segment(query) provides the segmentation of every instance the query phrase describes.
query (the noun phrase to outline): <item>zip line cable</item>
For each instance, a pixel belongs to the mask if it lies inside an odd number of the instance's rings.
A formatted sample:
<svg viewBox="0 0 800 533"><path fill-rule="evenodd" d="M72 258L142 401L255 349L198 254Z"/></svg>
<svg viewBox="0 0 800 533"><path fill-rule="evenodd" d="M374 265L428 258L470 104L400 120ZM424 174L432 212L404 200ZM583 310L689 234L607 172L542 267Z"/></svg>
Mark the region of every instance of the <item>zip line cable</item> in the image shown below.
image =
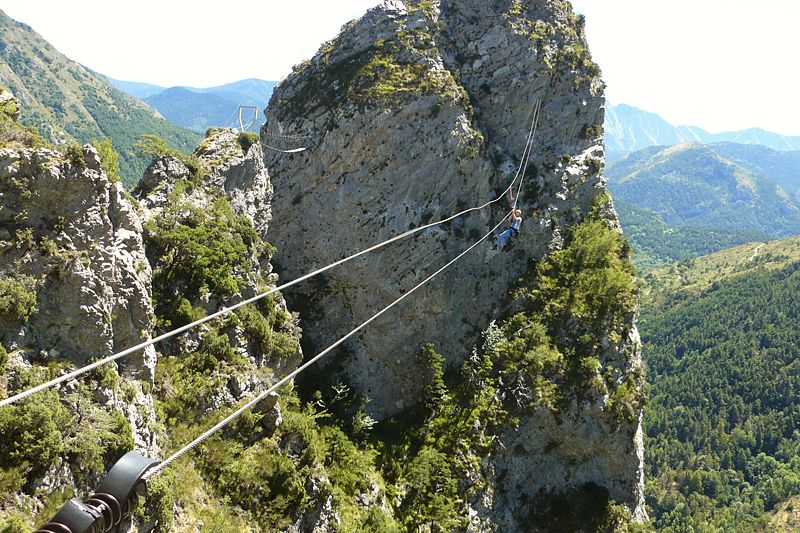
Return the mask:
<svg viewBox="0 0 800 533"><path fill-rule="evenodd" d="M516 175L507 188L496 198L476 207L469 208L442 220L417 227L313 271L300 277L233 305L222 309L212 314L115 354L109 356L5 399L0 400L0 407L8 406L38 392L76 378L100 366L110 363L139 350L143 349L165 340L257 301L316 276L359 257L367 254L426 229L443 224L468 213L481 210L501 200L508 191L513 189L514 184L520 176L532 145L537 116L534 115L524 151ZM536 100L537 108L541 100Z"/></svg>
<svg viewBox="0 0 800 533"><path fill-rule="evenodd" d="M516 196L513 203L512 210L516 209L521 192L532 150L532 143L529 143L527 150L527 155L523 154L524 164ZM541 100L538 99L534 112L532 133L530 139L535 138L541 107Z"/></svg>
<svg viewBox="0 0 800 533"><path fill-rule="evenodd" d="M202 443L215 433L229 424L238 417L302 372L372 322L440 274L494 233L494 231L504 223L505 217L500 222L481 238L431 275L345 335L321 352L231 414L165 460L148 471L142 478L146 481L156 476L168 466Z"/></svg>

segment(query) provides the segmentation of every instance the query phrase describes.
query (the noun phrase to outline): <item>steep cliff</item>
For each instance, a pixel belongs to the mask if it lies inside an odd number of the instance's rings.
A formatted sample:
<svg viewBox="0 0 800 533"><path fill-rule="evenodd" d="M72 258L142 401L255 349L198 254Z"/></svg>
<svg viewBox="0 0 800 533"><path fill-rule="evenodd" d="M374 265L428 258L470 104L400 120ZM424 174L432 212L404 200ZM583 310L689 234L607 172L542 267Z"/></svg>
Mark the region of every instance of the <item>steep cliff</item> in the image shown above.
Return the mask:
<svg viewBox="0 0 800 533"><path fill-rule="evenodd" d="M540 259L561 234L560 228L584 214L603 188L600 182L602 85L586 51L579 23L565 2L514 3L478 1L407 4L389 1L352 24L277 88L266 113L265 144L275 144L274 134L305 135L306 153L290 156L266 149L265 156L275 184L274 214L282 223L273 227L271 237L279 249L276 260L290 278L343 253L358 250L416 226L492 199L510 183L525 148L534 103L541 99L543 108L521 204L525 228L510 253L495 254L486 246L466 258L392 316L378 322L348 346L347 378L373 400L372 409L379 415L395 413L417 400L421 382L412 357L422 340L434 342L454 364L464 360L469 346L499 308L507 289L526 269L528 258ZM488 209L329 273L322 282L305 291L304 318L315 325L307 339L322 347L414 284L487 231L509 206L504 202L493 210Z"/></svg>
<svg viewBox="0 0 800 533"><path fill-rule="evenodd" d="M109 355L149 338L153 317L150 295L150 271L142 240L142 226L134 204L119 183L110 182L93 147L74 145L65 152L48 149L36 133L14 122L16 112L0 117L0 317L0 341L2 345L0 394L7 396L91 360ZM63 388L61 393L45 392L0 411L0 428L3 493L13 494L15 504L35 511L74 492L88 491L115 460L132 447L150 455L158 452L155 411L150 393L154 381L155 351L150 348ZM5 92L2 97L6 104L13 102Z"/></svg>
<svg viewBox="0 0 800 533"><path fill-rule="evenodd" d="M603 84L587 50L582 21L565 1L421 1L387 1L350 25L278 86L268 106L261 140L277 148L307 147L307 151L292 156L266 148L265 158L275 185L271 237L282 274L289 278L417 226L492 199L510 183L524 153L533 106L540 100L543 108L519 205L523 210L523 230L506 251L492 251L488 243L467 256L418 295L350 341L325 370L371 400L367 410L378 419L399 420L426 399L431 375L430 358L420 357L420 343L432 342L450 372L469 370L472 359L484 357L493 369L487 373L508 415L476 420L480 435L496 443L484 448L467 446L466 455L482 466L452 465L461 484L453 496L466 498L473 529L522 530L548 513L548 495L598 491L625 505L637 520L643 518L641 408L643 382L635 315L635 282L603 176ZM288 297L301 314L308 348L322 348L377 311L480 237L509 210L506 201L343 266ZM428 416L452 424L441 407ZM486 488L476 492L479 478Z"/></svg>
<svg viewBox="0 0 800 533"><path fill-rule="evenodd" d="M3 129L8 146L3 196L8 245L3 257L31 260L5 265L2 290L12 292L20 305L3 307L2 346L12 348L7 390L20 389L28 358L67 358L64 347L51 351L36 342L82 334L69 321L54 323L61 306L90 323L98 353L132 342L136 326L141 338L188 323L274 285L273 253L286 280L413 227L499 196L520 168L536 101L543 107L519 203L524 217L522 232L503 250L481 246L317 368L177 462L149 486L149 507L140 530L216 531L509 531L612 530L644 518L640 421L644 386L635 320L638 294L627 247L605 186L601 137L603 85L586 49L581 19L562 1L393 1L387 1L350 25L281 84L268 107L261 141L230 130L212 130L191 157L175 152L156 138L145 138L141 148L156 156L135 191L136 205L97 171L99 163L89 146L54 153L27 129ZM298 316L311 351L332 342L463 250L501 220L511 206L506 200L387 248L290 291L290 307L277 295L159 345L154 388L152 359L92 377L101 386L135 387L156 407L163 458L300 362ZM86 490L93 478L68 480L60 473L93 464L96 472L132 444L103 434L93 455L58 446L47 457L58 480L42 485L19 449L4 457L2 493L14 481L12 508L45 515L65 493L46 503L40 487ZM37 308L51 255L74 257L68 265L85 277ZM75 384L28 405L50 419L68 419L58 407L83 386ZM14 434L27 411L0 412L4 442L25 442ZM19 181L42 175L54 183L49 189ZM137 288L120 309L116 293ZM108 410L88 397L82 402L94 412ZM146 438L134 419L130 440ZM275 151L300 145L308 150L296 155ZM137 278L123 282L130 263ZM90 300L73 310L76 295ZM57 206L55 188L67 191ZM69 436L58 423L52 435ZM0 98L12 116L17 107Z"/></svg>

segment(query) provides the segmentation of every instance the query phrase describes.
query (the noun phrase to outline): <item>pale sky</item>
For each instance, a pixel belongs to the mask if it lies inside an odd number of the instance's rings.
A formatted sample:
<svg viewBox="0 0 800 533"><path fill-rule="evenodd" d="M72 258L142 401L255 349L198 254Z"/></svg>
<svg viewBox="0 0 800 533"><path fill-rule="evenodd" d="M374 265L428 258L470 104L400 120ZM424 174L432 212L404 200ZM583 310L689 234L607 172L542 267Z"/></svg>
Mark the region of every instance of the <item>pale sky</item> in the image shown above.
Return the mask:
<svg viewBox="0 0 800 533"><path fill-rule="evenodd" d="M800 0L572 0L577 11L586 14L589 46L603 73L610 102L626 103L657 113L672 123L700 126L712 132L758 127L788 135L800 135L800 72L798 68ZM31 26L65 55L99 72L119 79L164 85L214 86L246 78L278 80L290 73L292 65L312 56L322 42L335 36L342 25L377 4L380 0L231 0L213 3L184 0L139 0L132 2L108 0L0 0L0 8L12 17Z"/></svg>

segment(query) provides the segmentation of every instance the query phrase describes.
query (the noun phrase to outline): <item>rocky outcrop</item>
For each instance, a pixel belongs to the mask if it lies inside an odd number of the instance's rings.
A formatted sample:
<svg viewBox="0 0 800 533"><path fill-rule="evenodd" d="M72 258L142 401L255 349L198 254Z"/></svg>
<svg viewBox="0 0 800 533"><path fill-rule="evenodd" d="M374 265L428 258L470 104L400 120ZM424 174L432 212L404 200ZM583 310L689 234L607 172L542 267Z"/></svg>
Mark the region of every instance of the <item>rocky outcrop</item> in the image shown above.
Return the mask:
<svg viewBox="0 0 800 533"><path fill-rule="evenodd" d="M231 211L230 216L222 214L226 224L236 225L236 216L246 225L252 225L260 240L265 239L271 218L272 186L257 139L232 129L212 128L193 154L202 168L202 177L193 176L186 164L175 156L160 157L153 161L133 193L140 203L144 220L149 222L150 234L157 232L159 224L183 224L185 216L193 209L207 214L219 209L219 202L222 198ZM222 297L207 289L189 300L193 306L200 306L209 314L265 291L276 283L277 277L272 271L269 249L248 245L248 255L232 274L239 284L237 290ZM242 330L235 328L228 332L230 341L237 346L237 351L262 367L279 372L294 369L297 361L274 361L270 364L268 356L250 342ZM231 379L227 399L212 402L213 407L228 404L253 392L264 380L240 376L243 380ZM196 347L205 331L202 327L165 344L165 353L184 353ZM152 267L158 269L170 260L156 247L150 247L149 251ZM186 288L181 279L174 279L170 291L183 296ZM284 313L288 313L285 302L279 296L274 302ZM224 243L207 243L213 247Z"/></svg>
<svg viewBox="0 0 800 533"><path fill-rule="evenodd" d="M150 271L142 240L142 224L135 204L119 183L112 182L103 171L97 151L91 146L73 146L63 151L42 147L32 131L20 129L24 134L10 134L7 128L0 151L0 289L2 302L0 314L0 341L10 357L1 392L7 395L30 384L32 367L73 368L126 349L149 338L153 319L150 291ZM130 434L136 449L145 454L157 454L155 410L149 391L154 383L155 351L148 347L60 389L61 403L74 418L67 427L45 426L54 432L42 449L52 446L78 457L96 445L100 463L67 465L57 457L52 464L35 465L47 471L31 483L40 490L63 490L65 483L84 491L102 474L103 462L116 453L97 440L97 433L111 430L124 443ZM25 403L36 406L44 392ZM89 439L78 451L72 442ZM60 423L51 412L51 424Z"/></svg>
<svg viewBox="0 0 800 533"><path fill-rule="evenodd" d="M604 193L602 130L604 96L598 69L588 54L582 21L564 1L446 0L427 2L388 0L345 28L277 87L267 109L261 142L284 150L303 145L307 151L293 155L267 148L263 152L275 186L271 240L278 246L276 260L287 280L405 231L497 197L511 181L522 162L533 109L541 101L541 114L519 204L523 211L523 231L504 252L493 251L487 241L423 289L347 343L333 366L361 394L371 398L370 412L379 419L400 412L421 401L424 374L416 357L420 343L433 341L452 369L466 358L491 320L509 315L509 288L534 264L561 247L571 227L585 218ZM637 420L618 426L605 416L606 398L574 405L569 413L556 417L548 411L526 413L518 426L502 437L506 449L490 459L497 496L480 512L504 531L518 530L527 511L522 501L589 483L599 484L640 518L644 517L641 459L641 431ZM336 269L289 294L290 304L302 314L307 345L321 349L339 338L480 238L504 217L510 206L505 198L491 207L430 230ZM640 367L639 343L630 316L630 334L603 355L602 364L622 382ZM599 202L594 215L620 229L611 202Z"/></svg>
<svg viewBox="0 0 800 533"><path fill-rule="evenodd" d="M109 355L146 340L151 327L152 311L149 295L150 273L141 238L142 226L135 207L119 183L111 183L101 169L97 152L89 145L69 157L49 149L27 152L5 149L0 152L0 183L3 204L0 216L0 231L5 245L2 257L5 271L36 279L37 309L23 328L11 323L3 323L2 335L10 344L35 350L45 360L66 360L77 365L84 365L89 359ZM153 383L154 351L150 348L120 362L126 374Z"/></svg>
<svg viewBox="0 0 800 533"><path fill-rule="evenodd" d="M292 156L266 149L265 156L275 183L274 215L282 223L273 227L270 236L279 249L276 259L289 278L417 226L492 199L510 183L524 151L534 104L541 100L543 108L520 206L524 209L524 230L509 253L493 253L486 243L389 316L378 321L348 345L346 373L359 390L373 398L373 411L383 417L417 402L420 382L413 358L420 341L432 341L456 363L463 359L472 341L498 310L510 283L526 271L528 258L541 258L575 212L584 212L603 187L598 167L589 166L586 160L603 157L599 135L580 135L602 122L602 85L592 68L563 59L561 49L584 47L580 26L566 5L530 1L513 12L507 2L472 2L413 3L387 2L347 28L277 88L268 108L264 134L307 135L307 152ZM330 272L321 283L303 288L304 319L315 325L306 334L315 345L325 346L401 294L487 232L509 209L506 201ZM542 36L534 38L522 31L531 24L541 27Z"/></svg>

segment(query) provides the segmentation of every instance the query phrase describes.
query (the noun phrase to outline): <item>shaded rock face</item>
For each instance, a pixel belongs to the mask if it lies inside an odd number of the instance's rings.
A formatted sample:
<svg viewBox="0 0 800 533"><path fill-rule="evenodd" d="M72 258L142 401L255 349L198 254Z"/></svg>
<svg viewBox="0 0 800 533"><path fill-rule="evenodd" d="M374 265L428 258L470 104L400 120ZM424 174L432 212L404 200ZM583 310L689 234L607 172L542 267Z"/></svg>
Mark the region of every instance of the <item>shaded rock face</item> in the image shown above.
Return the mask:
<svg viewBox="0 0 800 533"><path fill-rule="evenodd" d="M307 147L302 154L289 155L267 148L264 154L275 188L270 239L278 248L275 260L288 280L410 229L497 198L520 169L535 105L541 101L541 112L519 204L523 212L522 232L500 253L485 242L432 282L346 343L331 366L360 393L371 398L371 414L382 419L420 402L423 372L416 356L421 343L432 341L452 369L466 358L490 321L510 314L508 291L532 263L560 246L571 225L585 218L597 196L604 193L602 130L604 97L598 69L587 53L582 21L565 1L451 1L417 2L388 1L343 28L342 33L294 71L275 91L267 109L261 142L282 149ZM484 470L492 484L482 501L471 501L474 530L526 531L538 497L589 484L599 485L640 520L644 518L641 425L637 422L618 425L604 413L606 398L577 404L557 418L546 409L525 414L517 428L509 428L496 454L485 458ZM505 197L492 206L424 232L342 266L287 294L291 307L301 312L307 343L319 351L374 314L483 236L508 213L512 203ZM622 379L641 368L639 338L632 325L630 336L608 349L603 361ZM610 202L599 208L598 215L619 230L618 218Z"/></svg>
<svg viewBox="0 0 800 533"><path fill-rule="evenodd" d="M565 413L555 414L545 408L539 408L521 417L519 425L510 429L502 437L502 445L491 459L490 476L492 487L481 499L470 502L477 516L486 517L502 531L527 531L525 524L535 523L535 514L542 496L562 493L589 485L600 487L613 499L627 508L635 522L644 522L648 520L644 498L644 453L641 413L635 423L619 424L611 420L607 411L607 398L602 398L574 406ZM617 352L629 362L620 363L620 368L641 367L638 333L634 330L631 338L625 340L630 349Z"/></svg>
<svg viewBox="0 0 800 533"><path fill-rule="evenodd" d="M37 283L37 310L26 325L18 330L15 324L2 324L4 337L18 346L38 350L45 359L65 359L82 366L91 358L106 356L148 339L152 318L149 290L150 274L141 238L142 226L135 208L119 183L111 183L100 169L99 157L93 148L87 144L78 163L48 149L26 152L5 149L0 154L2 209L0 216L0 232L5 245L2 255L2 269L13 269L16 274L33 277ZM154 351L149 348L120 362L125 373L147 381L153 381Z"/></svg>
<svg viewBox="0 0 800 533"><path fill-rule="evenodd" d="M535 102L542 101L542 111L520 203L523 213L523 230L506 252L495 253L484 243L391 313L372 324L347 346L343 369L353 386L371 397L374 416L393 414L418 401L421 382L415 355L421 342L433 342L452 365L465 359L477 334L500 311L508 286L524 272L529 258L538 259L560 238L559 226L585 210L604 187L600 173L603 94L595 65L585 55L579 61L562 50L586 50L581 28L566 2L481 2L434 2L431 8L389 1L348 26L311 61L301 66L274 91L261 139L276 145L279 135L286 135L281 149L297 143L301 135L308 150L300 155L287 155L267 149L264 154L275 185L274 217L282 222L271 227L270 237L279 249L276 259L288 279L415 227L496 198L512 180L524 153ZM303 312L307 340L322 349L446 263L501 221L511 206L505 198L493 206L430 230L329 272L322 280L289 293L290 302Z"/></svg>

